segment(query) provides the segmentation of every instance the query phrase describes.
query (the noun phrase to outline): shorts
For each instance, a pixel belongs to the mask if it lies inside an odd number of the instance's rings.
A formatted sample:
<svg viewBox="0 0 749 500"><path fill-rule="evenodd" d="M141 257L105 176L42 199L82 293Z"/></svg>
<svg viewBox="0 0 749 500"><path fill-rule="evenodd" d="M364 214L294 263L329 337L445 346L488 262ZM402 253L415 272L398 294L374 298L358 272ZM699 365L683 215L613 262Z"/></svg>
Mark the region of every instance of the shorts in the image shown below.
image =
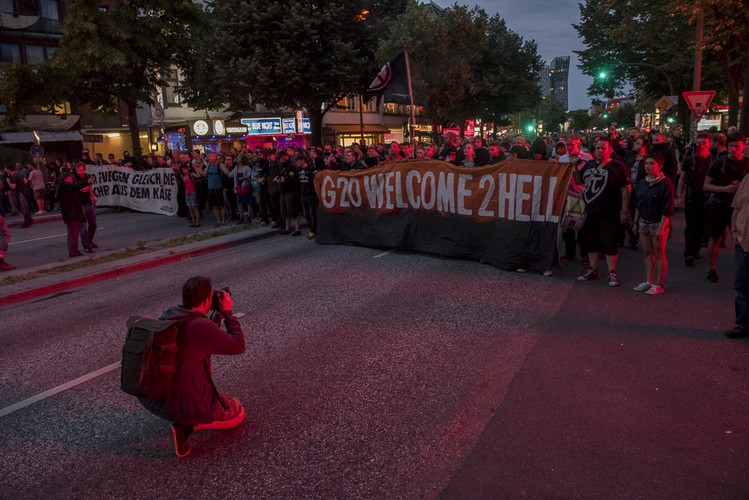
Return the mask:
<svg viewBox="0 0 749 500"><path fill-rule="evenodd" d="M638 234L642 236L656 236L658 228L661 222L649 222L642 220L638 220ZM664 234L668 236L668 233L671 229L669 220L664 227Z"/></svg>
<svg viewBox="0 0 749 500"><path fill-rule="evenodd" d="M208 194L208 200L207 198L209 208L218 207L224 207L225 205L224 201L223 188L217 189L209 189Z"/></svg>
<svg viewBox="0 0 749 500"><path fill-rule="evenodd" d="M297 204L297 193L291 192L288 192L281 194L281 218L289 218L298 217L299 211Z"/></svg>
<svg viewBox="0 0 749 500"><path fill-rule="evenodd" d="M718 239L724 235L726 227L728 227L731 220L733 208L729 205L725 203L719 204L708 204L709 235L711 238Z"/></svg>
<svg viewBox="0 0 749 500"><path fill-rule="evenodd" d="M601 251L606 255L618 255L618 235L620 224L618 213L615 215L593 214L587 214L585 224L583 229L585 246L588 253L597 252Z"/></svg>
<svg viewBox="0 0 749 500"><path fill-rule="evenodd" d="M194 191L193 193L186 193L185 196L185 202L187 206L198 206L197 195Z"/></svg>

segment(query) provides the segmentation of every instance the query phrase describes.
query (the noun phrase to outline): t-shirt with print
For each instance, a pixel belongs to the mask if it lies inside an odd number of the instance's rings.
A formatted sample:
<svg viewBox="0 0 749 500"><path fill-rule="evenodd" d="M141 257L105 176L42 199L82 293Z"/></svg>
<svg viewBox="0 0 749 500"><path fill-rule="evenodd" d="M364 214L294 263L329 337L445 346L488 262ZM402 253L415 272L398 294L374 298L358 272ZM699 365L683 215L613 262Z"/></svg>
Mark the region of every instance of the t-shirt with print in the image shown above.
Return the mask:
<svg viewBox="0 0 749 500"><path fill-rule="evenodd" d="M617 215L621 209L621 188L628 186L630 182L627 168L621 161L611 160L600 168L597 160L592 160L587 162L581 170L581 175L586 187L583 194L583 198L586 203L586 212L591 214L610 215Z"/></svg>

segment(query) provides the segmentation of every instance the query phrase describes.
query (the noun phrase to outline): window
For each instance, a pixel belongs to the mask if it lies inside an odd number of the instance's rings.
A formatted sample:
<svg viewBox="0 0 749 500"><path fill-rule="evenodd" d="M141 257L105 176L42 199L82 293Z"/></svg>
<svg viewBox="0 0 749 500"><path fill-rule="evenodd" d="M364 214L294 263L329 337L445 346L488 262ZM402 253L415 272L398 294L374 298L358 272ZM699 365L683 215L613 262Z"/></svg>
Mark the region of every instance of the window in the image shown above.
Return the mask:
<svg viewBox="0 0 749 500"><path fill-rule="evenodd" d="M20 50L20 46L15 44L0 44L1 56L2 62L17 63L21 62Z"/></svg>
<svg viewBox="0 0 749 500"><path fill-rule="evenodd" d="M40 46L32 46L30 45L25 47L26 55L26 63L30 65L41 63L45 60L45 48Z"/></svg>
<svg viewBox="0 0 749 500"><path fill-rule="evenodd" d="M368 111L373 112L377 111L377 98L375 97L370 97L369 99L365 98L365 110Z"/></svg>
<svg viewBox="0 0 749 500"><path fill-rule="evenodd" d="M55 20L59 20L59 16L58 3L56 0L41 0L41 16L45 18Z"/></svg>
<svg viewBox="0 0 749 500"><path fill-rule="evenodd" d="M179 94L179 82L177 70L172 69L170 70L164 70L163 74L163 78L167 84L162 86L162 95L165 108L166 106L180 106L181 102Z"/></svg>
<svg viewBox="0 0 749 500"><path fill-rule="evenodd" d="M0 13L13 13L14 9L13 0L0 0Z"/></svg>

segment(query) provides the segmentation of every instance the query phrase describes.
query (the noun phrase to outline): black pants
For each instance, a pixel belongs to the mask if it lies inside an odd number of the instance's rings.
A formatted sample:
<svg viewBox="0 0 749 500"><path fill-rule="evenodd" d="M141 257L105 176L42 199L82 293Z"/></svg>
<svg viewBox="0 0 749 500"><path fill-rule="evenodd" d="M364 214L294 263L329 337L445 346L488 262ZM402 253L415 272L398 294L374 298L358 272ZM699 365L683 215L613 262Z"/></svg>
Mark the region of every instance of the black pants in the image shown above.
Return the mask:
<svg viewBox="0 0 749 500"><path fill-rule="evenodd" d="M684 257L696 257L699 253L706 232L707 216L707 211L704 199L698 199L685 202L684 211L686 223L685 232L685 244Z"/></svg>
<svg viewBox="0 0 749 500"><path fill-rule="evenodd" d="M309 224L310 232L315 233L317 232L317 216L318 200L316 196L302 196L302 205L304 217Z"/></svg>
<svg viewBox="0 0 749 500"><path fill-rule="evenodd" d="M585 257L587 253L585 244L585 240L582 233L568 227L563 234L563 240L565 244L565 255L570 262L575 259L577 245L579 245L581 258Z"/></svg>

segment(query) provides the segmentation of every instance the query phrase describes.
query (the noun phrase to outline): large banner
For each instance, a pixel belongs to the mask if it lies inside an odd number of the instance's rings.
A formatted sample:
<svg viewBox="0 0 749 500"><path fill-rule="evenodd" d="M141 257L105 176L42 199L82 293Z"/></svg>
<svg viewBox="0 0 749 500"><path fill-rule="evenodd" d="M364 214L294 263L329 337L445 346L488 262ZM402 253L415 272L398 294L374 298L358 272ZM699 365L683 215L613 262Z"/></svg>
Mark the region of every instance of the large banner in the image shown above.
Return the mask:
<svg viewBox="0 0 749 500"><path fill-rule="evenodd" d="M172 168L158 168L146 171L136 171L130 168L111 165L98 166L94 165L86 165L87 173L95 176L95 182L92 186L98 205L120 206L143 212L148 212L166 215L174 215L177 211L177 197L178 187L176 178Z"/></svg>
<svg viewBox="0 0 749 500"><path fill-rule="evenodd" d="M529 160L514 160L477 168L459 168L443 161L415 161L389 163L367 170L342 172L325 170L316 174L314 181L319 200L317 242L327 244L356 244L375 247L397 248L478 260L505 269L525 268L540 271L553 268L558 231L572 169L572 164Z"/></svg>

